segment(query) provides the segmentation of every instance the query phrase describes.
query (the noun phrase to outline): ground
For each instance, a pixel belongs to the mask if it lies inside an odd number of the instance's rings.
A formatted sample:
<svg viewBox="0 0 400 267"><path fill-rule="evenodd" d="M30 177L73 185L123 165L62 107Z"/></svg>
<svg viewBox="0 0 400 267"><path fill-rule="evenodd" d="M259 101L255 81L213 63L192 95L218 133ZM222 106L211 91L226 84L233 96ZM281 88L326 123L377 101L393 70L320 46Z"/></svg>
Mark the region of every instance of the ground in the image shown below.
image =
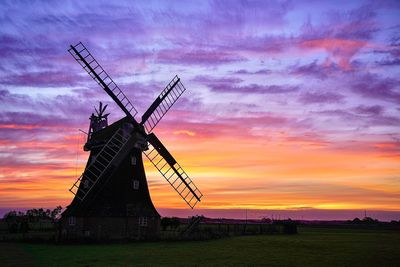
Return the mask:
<svg viewBox="0 0 400 267"><path fill-rule="evenodd" d="M298 235L263 235L234 237L208 241L171 241L119 244L87 245L66 245L44 244L10 243L0 243L0 266L7 266L325 266L399 266L400 258L400 233L399 231L301 228Z"/></svg>

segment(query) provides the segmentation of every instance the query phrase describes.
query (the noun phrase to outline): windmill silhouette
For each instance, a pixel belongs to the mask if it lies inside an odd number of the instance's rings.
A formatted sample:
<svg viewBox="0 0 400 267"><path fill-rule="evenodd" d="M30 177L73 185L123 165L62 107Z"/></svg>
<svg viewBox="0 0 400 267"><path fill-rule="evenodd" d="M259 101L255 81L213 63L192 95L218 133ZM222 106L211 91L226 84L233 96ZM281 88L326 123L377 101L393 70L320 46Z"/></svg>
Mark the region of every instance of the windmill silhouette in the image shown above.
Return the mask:
<svg viewBox="0 0 400 267"><path fill-rule="evenodd" d="M64 239L71 239L85 237L98 239L113 238L118 239L125 238L142 239L156 237L159 231L160 217L151 200L148 187L142 157L142 152L172 187L192 209L201 199L203 195L176 160L152 131L162 118L186 89L176 75L142 116L139 124L134 117L138 113L128 98L81 42L74 46L70 46L69 52L90 76L96 81L121 109L127 116L108 126L108 114L104 114L107 107L100 102L99 109L95 108L96 114L92 113L90 120L90 125L84 151L91 151L85 170L72 186L70 190L74 195L72 202L62 214L61 227L61 234Z"/></svg>

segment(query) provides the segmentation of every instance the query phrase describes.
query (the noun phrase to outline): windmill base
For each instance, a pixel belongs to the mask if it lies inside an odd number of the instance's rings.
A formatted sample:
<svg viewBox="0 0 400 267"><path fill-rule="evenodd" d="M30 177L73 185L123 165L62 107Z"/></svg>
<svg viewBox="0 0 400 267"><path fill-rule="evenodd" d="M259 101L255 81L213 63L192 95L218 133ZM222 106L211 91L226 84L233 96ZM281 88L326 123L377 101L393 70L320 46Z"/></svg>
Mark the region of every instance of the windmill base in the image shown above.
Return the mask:
<svg viewBox="0 0 400 267"><path fill-rule="evenodd" d="M135 217L68 217L61 220L61 229L59 235L60 241L101 241L124 240L153 240L158 239L160 230L160 217Z"/></svg>

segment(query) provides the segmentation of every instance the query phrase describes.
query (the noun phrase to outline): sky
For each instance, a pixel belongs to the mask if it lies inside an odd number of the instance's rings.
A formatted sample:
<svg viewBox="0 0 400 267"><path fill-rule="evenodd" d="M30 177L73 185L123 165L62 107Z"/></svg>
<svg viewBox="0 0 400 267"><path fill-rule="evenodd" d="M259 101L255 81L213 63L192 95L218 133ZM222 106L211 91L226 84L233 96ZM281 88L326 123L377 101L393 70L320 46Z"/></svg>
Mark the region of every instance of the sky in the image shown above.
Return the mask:
<svg viewBox="0 0 400 267"><path fill-rule="evenodd" d="M88 156L82 149L85 137L79 129L87 131L90 115L100 100L109 105L110 121L116 121L124 116L116 105L73 59L66 49L82 41L129 98L138 111L137 120L177 73L187 90L157 126L154 131L204 194L202 201L192 212L149 162L145 164L152 200L162 215L204 214L213 217L243 217L247 209L248 216L256 218L277 214L307 219L347 219L365 216L365 210L375 218L400 220L400 6L398 1L148 1L141 1L39 1L0 1L0 211L38 207L67 206L74 197L68 190L83 170Z"/></svg>

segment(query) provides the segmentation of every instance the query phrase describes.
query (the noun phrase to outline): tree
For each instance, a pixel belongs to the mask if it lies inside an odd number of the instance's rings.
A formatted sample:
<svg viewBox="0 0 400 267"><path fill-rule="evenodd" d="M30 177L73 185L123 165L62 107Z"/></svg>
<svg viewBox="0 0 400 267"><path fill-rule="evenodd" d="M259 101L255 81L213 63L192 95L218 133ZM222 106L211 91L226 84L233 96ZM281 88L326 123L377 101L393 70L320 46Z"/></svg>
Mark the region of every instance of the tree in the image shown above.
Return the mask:
<svg viewBox="0 0 400 267"><path fill-rule="evenodd" d="M172 217L170 221L170 224L171 228L175 229L179 227L180 223L180 222L179 218L175 217Z"/></svg>
<svg viewBox="0 0 400 267"><path fill-rule="evenodd" d="M167 217L163 217L161 220L161 225L164 232L166 230L169 225L170 227L171 222L171 218Z"/></svg>
<svg viewBox="0 0 400 267"><path fill-rule="evenodd" d="M57 206L56 208L51 211L50 216L54 222L55 221L56 221L59 217L61 213L62 209L62 207L61 206Z"/></svg>
<svg viewBox="0 0 400 267"><path fill-rule="evenodd" d="M46 219L54 221L58 218L62 210L62 208L61 206L57 206L54 210L40 208L38 209L31 209L26 211L26 215L29 219L29 221L33 222L37 221L41 219Z"/></svg>
<svg viewBox="0 0 400 267"><path fill-rule="evenodd" d="M10 211L4 214L3 218L7 221L8 220L10 220L16 217L17 217L17 211L13 210L14 211Z"/></svg>
<svg viewBox="0 0 400 267"><path fill-rule="evenodd" d="M20 232L25 233L29 230L29 224L28 226L27 216L22 212L13 210L6 213L3 217L7 225L9 231L12 233Z"/></svg>
<svg viewBox="0 0 400 267"><path fill-rule="evenodd" d="M370 217L364 217L362 221L363 221L363 222L368 224L369 223L376 223L380 222L376 219L374 219Z"/></svg>
<svg viewBox="0 0 400 267"><path fill-rule="evenodd" d="M297 234L297 223L289 218L288 220L284 220L283 223L283 233L286 234Z"/></svg>
<svg viewBox="0 0 400 267"><path fill-rule="evenodd" d="M60 215L62 210L62 206L58 206L52 210L50 209L45 209L41 208L37 209L30 209L25 212L17 211L13 210L6 213L3 217L5 221L10 232L16 232L27 233L30 227L30 223L35 223L39 222L39 229L41 226L41 221L44 220L52 221L54 224Z"/></svg>

